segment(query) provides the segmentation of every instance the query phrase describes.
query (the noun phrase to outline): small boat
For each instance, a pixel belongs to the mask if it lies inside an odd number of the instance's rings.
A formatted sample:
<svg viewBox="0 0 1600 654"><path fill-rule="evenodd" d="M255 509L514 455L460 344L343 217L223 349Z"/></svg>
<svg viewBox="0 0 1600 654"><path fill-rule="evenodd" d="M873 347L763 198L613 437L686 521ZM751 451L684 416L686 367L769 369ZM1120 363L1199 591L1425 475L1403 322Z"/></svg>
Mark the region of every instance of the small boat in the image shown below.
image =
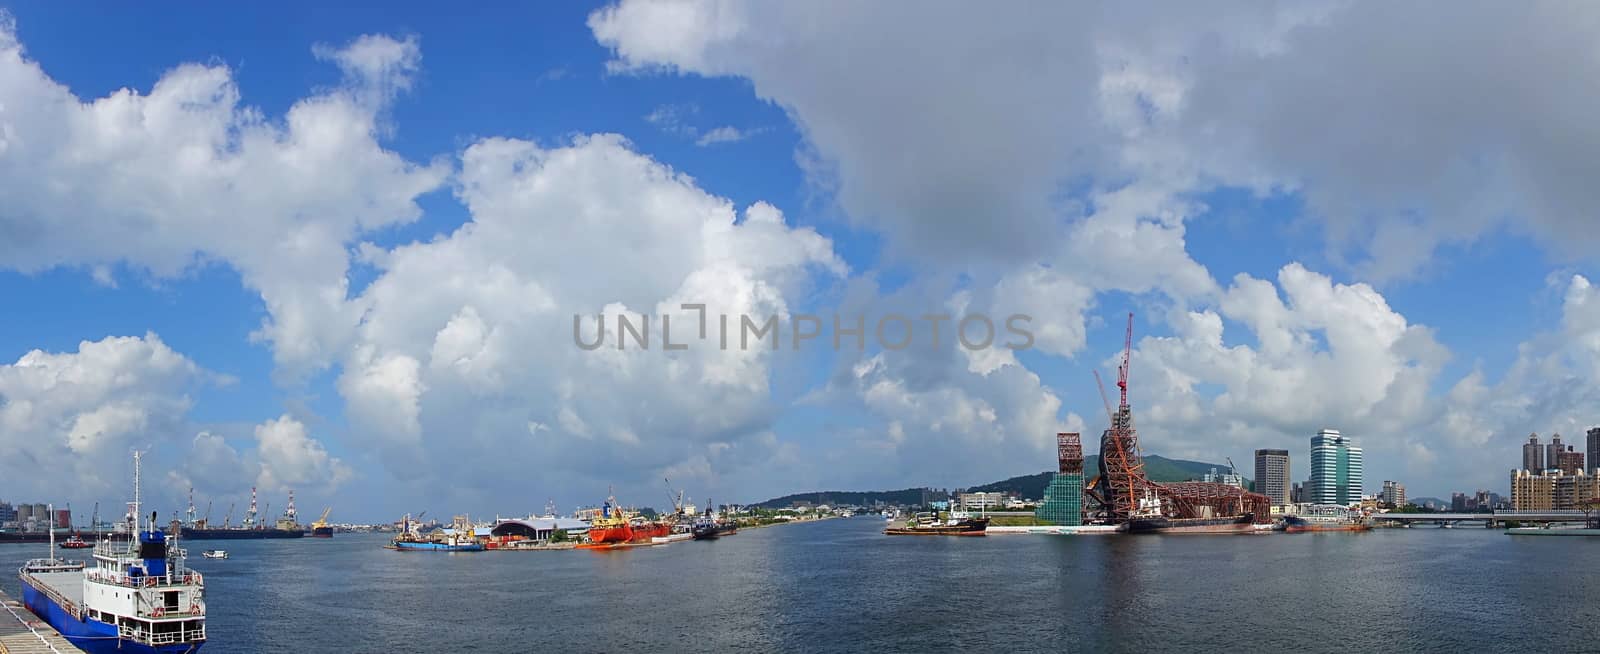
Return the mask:
<svg viewBox="0 0 1600 654"><path fill-rule="evenodd" d="M205 550L201 553L203 557L209 559L228 559L228 552L225 550Z"/></svg>
<svg viewBox="0 0 1600 654"><path fill-rule="evenodd" d="M975 518L964 512L951 511L946 519L940 520L936 514L926 513L918 513L902 527L889 527L883 532L887 535L934 535L957 536L984 536L989 522L988 517L979 517Z"/></svg>
<svg viewBox="0 0 1600 654"><path fill-rule="evenodd" d="M57 546L66 549L85 549L93 547L93 544L83 541L79 535L73 535Z"/></svg>
<svg viewBox="0 0 1600 654"><path fill-rule="evenodd" d="M1366 531L1372 528L1361 512L1337 505L1313 505L1299 515L1284 516L1284 531L1291 533L1330 531Z"/></svg>

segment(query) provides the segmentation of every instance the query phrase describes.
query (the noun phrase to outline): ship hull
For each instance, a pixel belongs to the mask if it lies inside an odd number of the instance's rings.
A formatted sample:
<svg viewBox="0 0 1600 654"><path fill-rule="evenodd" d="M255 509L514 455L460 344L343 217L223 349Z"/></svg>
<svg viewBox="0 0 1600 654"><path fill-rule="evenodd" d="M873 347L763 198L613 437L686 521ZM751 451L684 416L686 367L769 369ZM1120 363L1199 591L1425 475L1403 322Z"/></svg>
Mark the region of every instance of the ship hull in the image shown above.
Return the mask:
<svg viewBox="0 0 1600 654"><path fill-rule="evenodd" d="M312 529L311 536L317 538L333 538L333 527L316 527Z"/></svg>
<svg viewBox="0 0 1600 654"><path fill-rule="evenodd" d="M455 552L475 552L485 550L484 545L475 543L469 544L452 544L429 542L398 542L390 544L394 549L405 551L432 551Z"/></svg>
<svg viewBox="0 0 1600 654"><path fill-rule="evenodd" d="M1255 532L1252 515L1234 517L1183 519L1153 518L1130 520L1127 524L1127 533L1134 534L1234 534Z"/></svg>
<svg viewBox="0 0 1600 654"><path fill-rule="evenodd" d="M633 539L633 530L624 524L623 526L592 528L588 530L588 536L591 543L598 544L627 543Z"/></svg>
<svg viewBox="0 0 1600 654"><path fill-rule="evenodd" d="M662 523L650 523L645 525L633 527L631 542L640 543L651 542L656 538L663 538L671 535L671 525Z"/></svg>
<svg viewBox="0 0 1600 654"><path fill-rule="evenodd" d="M1370 524L1346 522L1321 522L1309 521L1291 516L1285 519L1284 532L1289 533L1360 531L1367 531L1373 528Z"/></svg>
<svg viewBox="0 0 1600 654"><path fill-rule="evenodd" d="M253 539L282 539L301 538L305 535L303 531L282 529L198 529L185 527L181 530L181 537L185 540L230 540Z"/></svg>
<svg viewBox="0 0 1600 654"><path fill-rule="evenodd" d="M955 525L911 526L896 528L888 528L883 532L887 535L920 535L943 536L986 536L987 519L976 519L974 520L967 520Z"/></svg>
<svg viewBox="0 0 1600 654"><path fill-rule="evenodd" d="M179 654L198 651L205 642L174 644L155 646L119 639L116 627L93 619L81 620L74 614L58 604L45 593L34 587L28 579L24 578L21 584L24 605L58 632L76 647L91 654Z"/></svg>

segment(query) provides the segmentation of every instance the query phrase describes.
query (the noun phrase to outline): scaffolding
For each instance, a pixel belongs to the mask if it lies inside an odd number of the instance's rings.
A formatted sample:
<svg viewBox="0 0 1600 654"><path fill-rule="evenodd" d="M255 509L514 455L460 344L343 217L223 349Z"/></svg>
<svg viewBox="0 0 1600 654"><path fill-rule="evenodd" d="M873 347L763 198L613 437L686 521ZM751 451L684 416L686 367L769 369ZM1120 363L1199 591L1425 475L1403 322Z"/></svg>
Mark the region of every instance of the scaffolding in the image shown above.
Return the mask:
<svg viewBox="0 0 1600 654"><path fill-rule="evenodd" d="M1038 522L1049 525L1074 526L1083 524L1083 457L1080 433L1074 432L1058 433L1058 469L1045 489L1043 500L1035 512L1035 517Z"/></svg>

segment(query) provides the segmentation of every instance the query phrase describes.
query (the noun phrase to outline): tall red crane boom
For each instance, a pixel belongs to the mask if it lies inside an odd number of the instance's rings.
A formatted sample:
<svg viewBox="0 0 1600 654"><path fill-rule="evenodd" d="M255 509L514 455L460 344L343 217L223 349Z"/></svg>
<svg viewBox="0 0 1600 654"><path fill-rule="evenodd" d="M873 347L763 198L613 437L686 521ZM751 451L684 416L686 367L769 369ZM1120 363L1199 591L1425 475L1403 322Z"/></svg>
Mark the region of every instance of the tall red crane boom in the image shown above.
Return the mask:
<svg viewBox="0 0 1600 654"><path fill-rule="evenodd" d="M1124 347L1121 364L1118 369L1118 378L1117 385L1120 391L1120 403L1119 408L1124 409L1128 408L1128 381L1129 375L1134 314L1129 311L1125 335Z"/></svg>

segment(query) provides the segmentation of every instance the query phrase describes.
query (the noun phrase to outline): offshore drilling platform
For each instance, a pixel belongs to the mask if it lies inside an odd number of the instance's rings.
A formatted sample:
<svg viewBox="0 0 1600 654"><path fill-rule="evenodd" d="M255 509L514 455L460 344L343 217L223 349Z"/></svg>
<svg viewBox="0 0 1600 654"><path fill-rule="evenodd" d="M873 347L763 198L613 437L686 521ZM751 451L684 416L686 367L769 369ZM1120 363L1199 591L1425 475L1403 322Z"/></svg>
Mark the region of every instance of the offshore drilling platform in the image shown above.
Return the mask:
<svg viewBox="0 0 1600 654"><path fill-rule="evenodd" d="M1083 491L1085 522L1123 526L1130 531L1219 533L1250 530L1254 524L1265 524L1271 521L1269 497L1226 484L1205 482L1156 483L1146 476L1128 397L1133 318L1130 312L1117 380L1120 397L1118 408L1113 412L1097 371L1095 376L1109 420L1109 426L1101 436L1098 475ZM1065 437L1070 437L1077 456L1076 469L1082 471L1082 452L1076 434L1062 434L1059 450L1061 472L1065 473L1069 467L1069 448Z"/></svg>

